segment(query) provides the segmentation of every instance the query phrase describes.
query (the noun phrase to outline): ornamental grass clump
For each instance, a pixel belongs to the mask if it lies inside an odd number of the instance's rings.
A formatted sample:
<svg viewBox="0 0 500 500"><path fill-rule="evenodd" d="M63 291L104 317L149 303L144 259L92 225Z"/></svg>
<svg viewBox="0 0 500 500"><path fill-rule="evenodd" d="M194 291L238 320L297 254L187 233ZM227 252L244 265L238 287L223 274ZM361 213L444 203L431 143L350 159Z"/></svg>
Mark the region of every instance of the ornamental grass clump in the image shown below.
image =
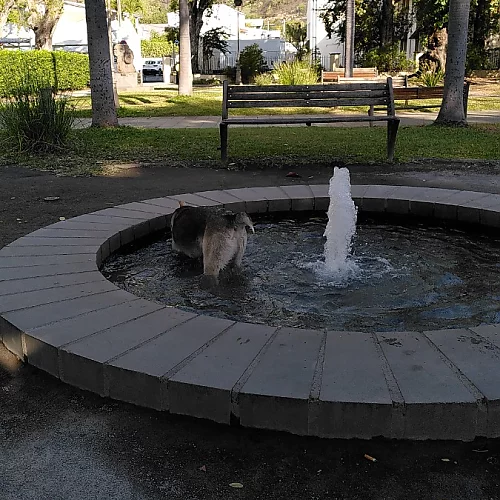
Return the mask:
<svg viewBox="0 0 500 500"><path fill-rule="evenodd" d="M32 80L27 76L10 89L9 95L5 96L0 104L0 127L3 131L3 135L7 143L15 148L20 153L50 153L63 150L67 146L75 117L73 113L74 108L68 101L67 97L59 94L55 88L44 82Z"/></svg>
<svg viewBox="0 0 500 500"><path fill-rule="evenodd" d="M422 86L429 87L433 87L443 85L445 75L442 69L433 67L427 64L421 64L421 73L419 77L419 81Z"/></svg>
<svg viewBox="0 0 500 500"><path fill-rule="evenodd" d="M280 84L287 85L301 85L314 84L318 82L318 74L316 68L312 67L308 62L295 60L297 61L279 63L275 69L274 72Z"/></svg>

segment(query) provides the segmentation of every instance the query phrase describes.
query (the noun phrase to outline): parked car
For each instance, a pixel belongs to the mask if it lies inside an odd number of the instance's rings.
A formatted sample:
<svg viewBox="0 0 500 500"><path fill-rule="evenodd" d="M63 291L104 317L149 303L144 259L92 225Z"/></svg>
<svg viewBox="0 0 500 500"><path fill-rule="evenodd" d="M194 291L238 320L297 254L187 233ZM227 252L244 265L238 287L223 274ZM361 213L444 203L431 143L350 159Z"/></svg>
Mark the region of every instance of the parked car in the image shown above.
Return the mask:
<svg viewBox="0 0 500 500"><path fill-rule="evenodd" d="M161 58L149 58L144 61L143 66L143 75L152 75L163 76L163 62Z"/></svg>

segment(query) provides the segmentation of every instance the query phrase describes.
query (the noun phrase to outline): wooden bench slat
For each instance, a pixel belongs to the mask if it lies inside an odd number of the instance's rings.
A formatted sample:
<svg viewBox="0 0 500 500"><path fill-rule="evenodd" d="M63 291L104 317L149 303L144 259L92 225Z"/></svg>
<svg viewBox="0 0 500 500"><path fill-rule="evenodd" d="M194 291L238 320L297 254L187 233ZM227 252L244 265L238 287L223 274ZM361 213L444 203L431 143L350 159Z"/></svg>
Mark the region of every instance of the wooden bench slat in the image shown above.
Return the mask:
<svg viewBox="0 0 500 500"><path fill-rule="evenodd" d="M315 84L313 85L300 85L294 86L276 85L254 86L228 86L227 90L228 94L228 99L231 100L233 95L252 93L267 93L306 92L321 92L365 90L380 90L387 89L387 85L386 81L376 81L372 82L360 82L340 84L334 86L330 85Z"/></svg>
<svg viewBox="0 0 500 500"><path fill-rule="evenodd" d="M347 99L389 97L385 88L380 90L373 90L339 91L335 90L326 92L318 92L314 91L310 92L300 91L295 93L291 92L261 93L262 92L234 93L230 95L230 102L247 101L253 101L255 108L259 106L258 101L305 100L316 99Z"/></svg>
<svg viewBox="0 0 500 500"><path fill-rule="evenodd" d="M281 124L295 124L318 123L365 122L380 121L380 122L385 121L400 120L398 118L385 115L376 115L371 117L366 115L357 115L353 114L346 117L346 115L339 116L331 115L326 115L321 117L317 116L309 116L305 115L302 117L295 115L265 116L265 118L251 117L247 116L243 117L232 117L224 120L225 123L232 124L247 124L258 125Z"/></svg>
<svg viewBox="0 0 500 500"><path fill-rule="evenodd" d="M379 97L375 98L358 98L318 99L295 99L274 101L246 101L228 102L227 109L244 108L262 108L285 107L331 107L354 106L359 106L382 105L387 104L389 98L385 97Z"/></svg>

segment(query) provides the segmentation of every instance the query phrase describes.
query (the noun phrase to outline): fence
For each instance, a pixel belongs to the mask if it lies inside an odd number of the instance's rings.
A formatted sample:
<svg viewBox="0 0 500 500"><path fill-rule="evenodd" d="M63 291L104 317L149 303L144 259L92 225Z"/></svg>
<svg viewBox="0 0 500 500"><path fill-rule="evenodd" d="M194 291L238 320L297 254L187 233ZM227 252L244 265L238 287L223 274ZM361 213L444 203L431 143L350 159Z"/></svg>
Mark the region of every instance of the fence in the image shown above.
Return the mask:
<svg viewBox="0 0 500 500"><path fill-rule="evenodd" d="M236 67L236 55L231 53L227 54L221 54L212 56L209 60L204 60L201 66L203 74L213 74L222 73L229 67ZM285 54L281 52L268 51L263 53L263 56L266 66L270 69L282 62L293 60L295 55L291 54Z"/></svg>
<svg viewBox="0 0 500 500"><path fill-rule="evenodd" d="M494 69L500 69L500 48L495 48L487 51L488 58L488 62L491 68Z"/></svg>

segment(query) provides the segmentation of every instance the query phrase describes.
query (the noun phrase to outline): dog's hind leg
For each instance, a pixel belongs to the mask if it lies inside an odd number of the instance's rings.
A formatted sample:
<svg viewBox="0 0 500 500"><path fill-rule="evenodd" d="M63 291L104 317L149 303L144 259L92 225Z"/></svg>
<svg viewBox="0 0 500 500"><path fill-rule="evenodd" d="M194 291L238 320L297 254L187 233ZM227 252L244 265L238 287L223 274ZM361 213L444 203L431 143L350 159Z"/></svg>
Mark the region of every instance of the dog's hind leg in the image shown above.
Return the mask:
<svg viewBox="0 0 500 500"><path fill-rule="evenodd" d="M237 248L232 262L232 266L235 267L240 268L242 263L242 261L246 248L247 241L247 237L246 230L244 230L242 234L237 238Z"/></svg>

